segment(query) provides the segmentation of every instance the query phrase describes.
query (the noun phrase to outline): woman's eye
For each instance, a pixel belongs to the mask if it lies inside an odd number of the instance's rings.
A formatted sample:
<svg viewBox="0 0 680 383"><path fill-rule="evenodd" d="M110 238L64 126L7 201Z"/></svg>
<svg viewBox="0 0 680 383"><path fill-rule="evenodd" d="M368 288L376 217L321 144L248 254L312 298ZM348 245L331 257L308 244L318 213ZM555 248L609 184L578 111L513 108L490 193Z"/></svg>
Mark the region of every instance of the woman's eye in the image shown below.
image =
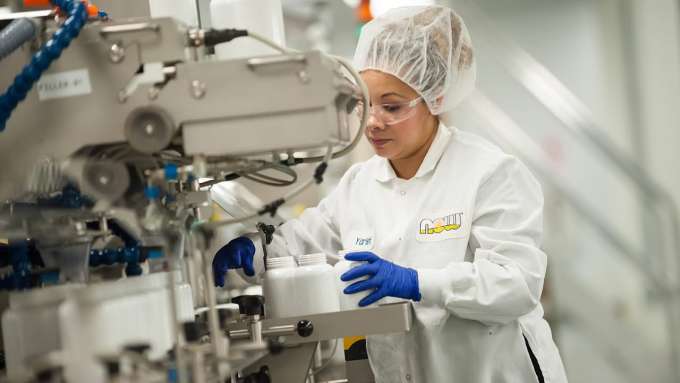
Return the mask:
<svg viewBox="0 0 680 383"><path fill-rule="evenodd" d="M393 113L398 111L402 108L401 107L400 105L385 105L383 106L385 110L385 111Z"/></svg>

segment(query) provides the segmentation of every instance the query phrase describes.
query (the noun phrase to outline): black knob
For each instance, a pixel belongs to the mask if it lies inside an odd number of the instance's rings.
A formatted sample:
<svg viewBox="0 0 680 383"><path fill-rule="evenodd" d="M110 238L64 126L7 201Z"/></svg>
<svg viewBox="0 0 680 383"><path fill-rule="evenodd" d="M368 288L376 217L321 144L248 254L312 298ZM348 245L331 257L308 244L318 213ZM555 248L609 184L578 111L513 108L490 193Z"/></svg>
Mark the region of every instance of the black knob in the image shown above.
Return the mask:
<svg viewBox="0 0 680 383"><path fill-rule="evenodd" d="M242 295L231 299L232 303L238 304L240 314L251 316L254 315L264 315L264 306L265 300L263 296L259 295Z"/></svg>
<svg viewBox="0 0 680 383"><path fill-rule="evenodd" d="M108 376L108 377L112 378L118 376L120 372L120 362L117 360L108 360L104 362Z"/></svg>
<svg viewBox="0 0 680 383"><path fill-rule="evenodd" d="M202 322L183 322L183 329L186 341L191 343L201 341L199 340L209 333L206 324Z"/></svg>
<svg viewBox="0 0 680 383"><path fill-rule="evenodd" d="M36 377L37 382L42 383L48 383L58 381L62 373L61 367L50 367L37 372Z"/></svg>
<svg viewBox="0 0 680 383"><path fill-rule="evenodd" d="M124 349L127 351L139 354L143 354L150 350L151 348L150 344L146 343L132 343L125 346Z"/></svg>
<svg viewBox="0 0 680 383"><path fill-rule="evenodd" d="M271 379L269 371L267 366L262 366L258 372L249 375L241 380L242 383L271 383Z"/></svg>
<svg viewBox="0 0 680 383"><path fill-rule="evenodd" d="M302 337L306 337L310 336L313 332L314 330L314 326L312 322L308 320L302 320L297 323L297 333Z"/></svg>
<svg viewBox="0 0 680 383"><path fill-rule="evenodd" d="M280 342L275 339L269 339L268 342L268 348L269 352L273 355L277 355L283 351L284 347L283 343Z"/></svg>

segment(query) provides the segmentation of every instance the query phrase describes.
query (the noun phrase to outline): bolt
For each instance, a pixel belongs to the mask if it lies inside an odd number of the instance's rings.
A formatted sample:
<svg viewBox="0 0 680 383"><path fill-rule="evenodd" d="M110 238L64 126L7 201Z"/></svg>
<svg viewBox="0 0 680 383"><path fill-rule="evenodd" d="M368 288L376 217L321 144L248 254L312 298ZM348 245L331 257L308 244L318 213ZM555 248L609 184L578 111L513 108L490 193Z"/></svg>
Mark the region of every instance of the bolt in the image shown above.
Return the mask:
<svg viewBox="0 0 680 383"><path fill-rule="evenodd" d="M114 63L119 63L124 60L125 54L125 48L119 43L115 43L113 44L112 44L109 50L109 56L110 60Z"/></svg>
<svg viewBox="0 0 680 383"><path fill-rule="evenodd" d="M310 79L310 77L307 71L303 70L302 69L299 73L298 71L298 76L301 82L304 83L309 83Z"/></svg>
<svg viewBox="0 0 680 383"><path fill-rule="evenodd" d="M148 98L151 100L156 100L160 92L160 90L159 88L154 86L148 89Z"/></svg>
<svg viewBox="0 0 680 383"><path fill-rule="evenodd" d="M203 45L204 39L204 31L200 29L196 28L193 28L188 31L188 37L190 42L192 46L197 47Z"/></svg>
<svg viewBox="0 0 680 383"><path fill-rule="evenodd" d="M206 91L206 84L198 80L193 80L191 83L191 88L192 96L197 99L201 98L205 95Z"/></svg>
<svg viewBox="0 0 680 383"><path fill-rule="evenodd" d="M83 222L76 222L75 225L76 233L79 235L84 235L86 232L86 228L87 230L86 224Z"/></svg>

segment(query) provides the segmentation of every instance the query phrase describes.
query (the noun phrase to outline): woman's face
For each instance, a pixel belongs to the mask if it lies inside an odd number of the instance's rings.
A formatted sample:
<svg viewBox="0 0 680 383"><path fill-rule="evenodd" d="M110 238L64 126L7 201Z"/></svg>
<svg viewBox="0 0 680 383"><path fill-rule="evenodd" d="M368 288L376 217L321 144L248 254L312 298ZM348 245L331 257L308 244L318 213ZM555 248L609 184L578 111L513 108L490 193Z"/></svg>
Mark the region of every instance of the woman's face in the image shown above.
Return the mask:
<svg viewBox="0 0 680 383"><path fill-rule="evenodd" d="M385 124L380 115L371 113L364 133L378 156L391 160L398 160L408 158L413 155L428 142L438 124L431 122L437 118L431 114L425 102L421 101L415 106L411 116L407 119L390 125ZM376 107L381 104L402 104L418 98L419 94L409 86L394 76L375 70L366 70L360 73L369 90L371 105Z"/></svg>

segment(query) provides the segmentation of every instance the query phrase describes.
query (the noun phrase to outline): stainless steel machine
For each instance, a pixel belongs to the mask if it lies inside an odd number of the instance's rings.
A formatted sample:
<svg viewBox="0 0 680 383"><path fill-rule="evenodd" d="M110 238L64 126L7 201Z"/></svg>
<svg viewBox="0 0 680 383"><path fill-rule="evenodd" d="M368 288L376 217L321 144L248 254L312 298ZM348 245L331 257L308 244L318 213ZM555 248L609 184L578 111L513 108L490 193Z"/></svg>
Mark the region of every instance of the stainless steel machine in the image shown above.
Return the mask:
<svg viewBox="0 0 680 383"><path fill-rule="evenodd" d="M201 29L200 25L186 25L172 17L106 14L70 0L60 0L60 13L49 7L25 13L18 1L14 12L0 17L2 28L18 19L29 19L35 30L1 55L0 90L7 90L0 98L0 257L0 288L5 291L2 323L6 380L12 381L69 382L311 382L318 378L319 342L351 336L408 331L411 325L411 306L400 303L373 308L278 319L266 318L261 297L214 290L209 247L270 220L286 200L322 180L330 159L347 154L360 139L368 114L357 116L353 109L358 100L368 101L365 85L345 60L318 52L294 52L250 31L234 29ZM209 185L245 177L274 185L290 185L297 181L296 164L317 164L314 178L298 181L295 189L279 199L256 206L246 206L234 188L233 210L220 209L210 196ZM220 61L210 53L216 44L249 37L278 50L277 54ZM135 0L98 2L103 11L109 2L114 9L147 10ZM364 377L350 378L350 382L371 381L369 369ZM16 38L3 29L0 38Z"/></svg>

